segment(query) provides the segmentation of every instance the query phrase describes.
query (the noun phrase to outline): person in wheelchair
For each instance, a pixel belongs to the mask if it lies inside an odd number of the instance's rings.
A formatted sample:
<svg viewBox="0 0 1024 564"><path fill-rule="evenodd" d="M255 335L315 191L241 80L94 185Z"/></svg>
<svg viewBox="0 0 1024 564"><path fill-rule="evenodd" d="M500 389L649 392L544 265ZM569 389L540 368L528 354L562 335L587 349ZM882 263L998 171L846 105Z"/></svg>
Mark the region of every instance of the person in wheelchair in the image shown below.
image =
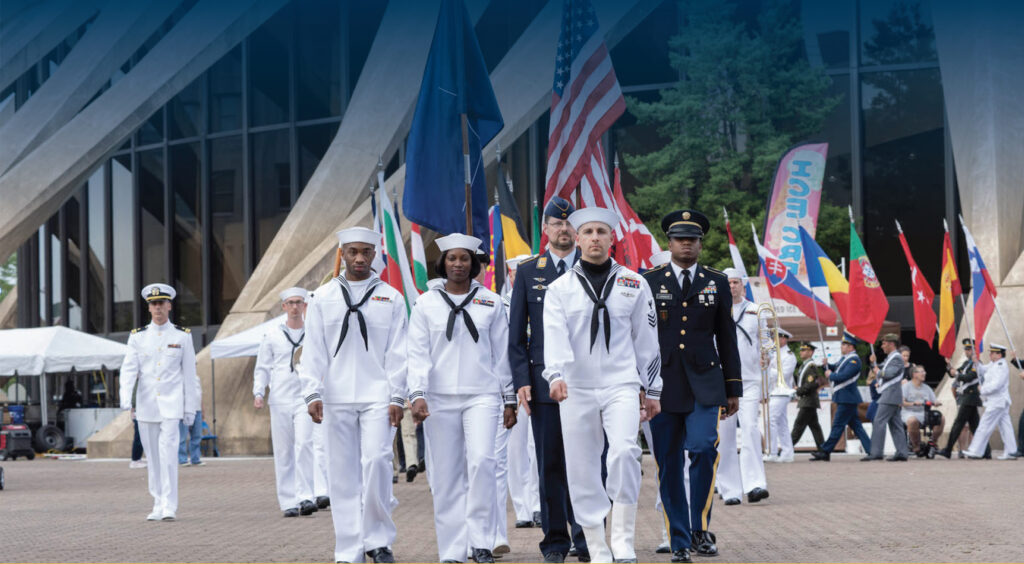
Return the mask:
<svg viewBox="0 0 1024 564"><path fill-rule="evenodd" d="M908 432L910 450L920 457L924 457L938 450L933 438L941 436L944 426L944 418L940 412L932 408L940 405L932 388L925 383L926 377L926 370L921 364L915 364L912 369L910 381L905 382L902 386L903 398L903 405L902 416ZM923 445L921 438L923 428L927 442Z"/></svg>

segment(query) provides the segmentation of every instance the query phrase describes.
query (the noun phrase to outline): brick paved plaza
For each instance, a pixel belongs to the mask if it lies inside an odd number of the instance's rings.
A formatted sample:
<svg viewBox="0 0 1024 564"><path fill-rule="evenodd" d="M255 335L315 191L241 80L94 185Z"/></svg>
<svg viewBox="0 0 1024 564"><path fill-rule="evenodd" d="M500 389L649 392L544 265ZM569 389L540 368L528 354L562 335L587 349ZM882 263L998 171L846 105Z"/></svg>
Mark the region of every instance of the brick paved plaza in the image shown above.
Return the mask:
<svg viewBox="0 0 1024 564"><path fill-rule="evenodd" d="M726 507L716 500L712 530L718 534L722 562L803 561L1024 561L1024 461L913 460L908 463L859 463L856 456L835 456L830 464L810 463L800 454L795 464L768 464L770 499L758 504ZM0 492L0 561L212 562L330 562L334 543L329 512L320 512L305 518L283 519L277 508L271 459L207 459L207 466L181 469L178 521L165 523L144 521L152 503L146 491L146 470L129 470L127 460L63 461L38 459L1 462L7 473L7 489ZM430 562L436 559L431 500L425 478L396 485L398 538L394 550L400 562ZM668 555L655 554L661 520L654 512L653 462L644 456L645 478L638 519L637 550L640 561L669 562ZM537 562L540 529L509 529L513 551L498 562Z"/></svg>

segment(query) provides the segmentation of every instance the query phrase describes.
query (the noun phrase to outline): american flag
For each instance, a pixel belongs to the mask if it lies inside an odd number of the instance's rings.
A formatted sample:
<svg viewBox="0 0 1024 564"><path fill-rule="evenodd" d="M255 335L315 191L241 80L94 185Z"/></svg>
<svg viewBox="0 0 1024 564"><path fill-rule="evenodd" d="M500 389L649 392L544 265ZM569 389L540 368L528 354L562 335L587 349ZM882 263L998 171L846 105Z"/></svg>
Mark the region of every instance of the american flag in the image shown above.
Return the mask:
<svg viewBox="0 0 1024 564"><path fill-rule="evenodd" d="M567 198L588 172L595 180L603 177L604 187L608 187L606 162L600 152L600 141L603 134L625 110L625 102L591 2L587 0L564 0L561 27L556 57L549 134L548 160L545 195L545 201L556 195ZM595 165L601 165L604 172L594 170Z"/></svg>

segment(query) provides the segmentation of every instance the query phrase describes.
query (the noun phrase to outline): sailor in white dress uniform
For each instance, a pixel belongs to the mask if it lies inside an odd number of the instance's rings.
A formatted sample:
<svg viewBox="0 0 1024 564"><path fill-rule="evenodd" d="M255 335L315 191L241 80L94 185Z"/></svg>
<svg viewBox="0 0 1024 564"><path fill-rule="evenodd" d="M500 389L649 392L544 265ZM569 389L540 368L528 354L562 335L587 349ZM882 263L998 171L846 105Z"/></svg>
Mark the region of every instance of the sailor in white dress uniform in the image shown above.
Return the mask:
<svg viewBox="0 0 1024 564"><path fill-rule="evenodd" d="M788 346L789 339L793 336L787 330L779 328L778 333L780 351L777 356L773 351L770 355L768 371L771 383L769 394L769 418L771 446L766 461L773 462L794 462L794 449L788 419L788 407L795 394L794 375L797 363L796 358ZM778 357L781 357L781 370L785 387L780 387L777 381L778 371L776 367Z"/></svg>
<svg viewBox="0 0 1024 564"><path fill-rule="evenodd" d="M132 331L127 343L129 350L120 372L120 406L126 411L132 408L132 395L137 383L136 404L136 419L139 425L140 438L148 458L148 473L149 491L154 500L152 512L147 516L148 520L175 520L178 506L178 471L179 423L183 421L190 427L201 406L201 385L196 371L194 346L189 330L170 323L168 317L176 291L166 284L151 284L142 289L142 296L147 301L152 323Z"/></svg>
<svg viewBox="0 0 1024 564"><path fill-rule="evenodd" d="M407 324L406 306L402 294L375 276L370 266L381 238L379 233L360 226L337 232L346 272L317 289L307 308L306 331L300 372L306 405L313 421L324 425L329 477L328 482L335 535L335 561L362 562L365 554L375 562L395 562L391 549L397 534L391 512L397 503L392 496L392 446L394 430L401 418L405 392L405 343Z"/></svg>
<svg viewBox="0 0 1024 564"><path fill-rule="evenodd" d="M969 458L975 459L983 456L990 437L998 429L1004 445L1004 454L998 458L1004 460L1015 459L1014 450L1015 441L1012 423L1009 412L1011 401L1009 390L1009 366L1005 358L1007 347L994 343L989 346L990 364L978 363L978 373L981 379L979 390L985 410L980 419L977 430L966 453Z"/></svg>
<svg viewBox="0 0 1024 564"><path fill-rule="evenodd" d="M286 517L311 514L318 508L313 504L314 484L313 425L306 408L296 360L297 352L303 345L305 333L303 317L308 293L304 288L293 287L281 292L282 308L287 316L285 322L264 335L257 354L253 390L255 409L262 409L265 403L269 406L277 494L280 508ZM268 385L270 390L269 398L265 399Z"/></svg>

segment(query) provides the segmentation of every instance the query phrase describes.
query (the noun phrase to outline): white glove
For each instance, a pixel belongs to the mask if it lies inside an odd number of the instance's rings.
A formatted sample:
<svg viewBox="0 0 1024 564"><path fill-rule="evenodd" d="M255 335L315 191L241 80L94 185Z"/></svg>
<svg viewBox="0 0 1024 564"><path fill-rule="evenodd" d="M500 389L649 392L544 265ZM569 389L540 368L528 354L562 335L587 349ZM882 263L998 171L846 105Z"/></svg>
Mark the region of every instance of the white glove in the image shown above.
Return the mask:
<svg viewBox="0 0 1024 564"><path fill-rule="evenodd" d="M186 412L184 418L184 422L187 427L191 427L194 424L195 420L195 413L190 413Z"/></svg>

